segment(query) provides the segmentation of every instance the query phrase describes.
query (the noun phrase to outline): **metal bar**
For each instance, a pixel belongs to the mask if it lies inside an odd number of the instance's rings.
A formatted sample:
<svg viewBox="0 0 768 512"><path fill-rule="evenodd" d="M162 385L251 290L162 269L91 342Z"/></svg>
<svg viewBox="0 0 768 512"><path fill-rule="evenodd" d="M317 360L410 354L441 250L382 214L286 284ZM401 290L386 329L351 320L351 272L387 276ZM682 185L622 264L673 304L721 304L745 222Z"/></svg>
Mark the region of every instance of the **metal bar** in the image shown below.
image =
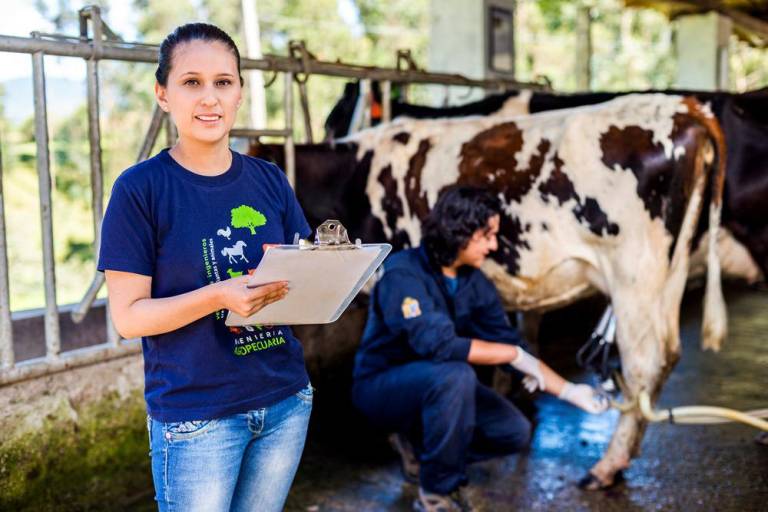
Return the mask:
<svg viewBox="0 0 768 512"><path fill-rule="evenodd" d="M433 73L412 69L400 70L317 60L311 60L311 74L361 79L366 78L377 81L388 80L395 82L457 85L496 89L500 87L507 89L516 89L549 90L547 86L541 83L523 82L504 78L480 79L471 79L458 74L442 73ZM158 46L112 41L102 41L101 51L97 54L91 43L62 40L33 39L13 36L0 35L0 51L24 53L33 53L41 51L49 55L89 58L95 55L99 59L152 63L157 63ZM271 55L266 55L261 59L242 58L241 69L300 73L304 71L302 63L290 57Z"/></svg>
<svg viewBox="0 0 768 512"><path fill-rule="evenodd" d="M385 123L390 122L392 118L391 111L391 83L388 79L380 83L382 95L382 122Z"/></svg>
<svg viewBox="0 0 768 512"><path fill-rule="evenodd" d="M103 217L103 199L104 193L100 125L100 106L98 60L93 57L86 61L87 71L88 114L89 128L91 175L92 207L94 234L94 247L95 261L98 262L98 256L101 244L101 228ZM101 45L103 38L103 28L99 6L90 6L80 11L80 23L81 37L88 38L88 18L90 18L93 34L92 39L96 54L101 53ZM103 282L103 275L101 280L94 280L86 293L86 297L93 289L93 296L90 301L95 298ZM106 316L106 329L108 333L115 330L108 310ZM110 342L114 345L119 340L112 338ZM78 318L80 322L85 315L86 311Z"/></svg>
<svg viewBox="0 0 768 512"><path fill-rule="evenodd" d="M2 146L0 141L0 368L6 369L12 367L15 361L13 345L13 336L11 312L10 305L8 260L7 255L7 243L5 221L5 214L3 188Z"/></svg>
<svg viewBox="0 0 768 512"><path fill-rule="evenodd" d="M286 136L285 141L285 171L290 185L295 188L295 150L293 132L293 91L292 87L294 79L294 75L291 71L284 74L284 107Z"/></svg>
<svg viewBox="0 0 768 512"><path fill-rule="evenodd" d="M298 81L299 95L302 110L305 132L305 141L308 145L313 143L313 137L311 121L311 116L309 106L307 88L306 80Z"/></svg>
<svg viewBox="0 0 768 512"><path fill-rule="evenodd" d="M165 117L165 113L160 107L156 105L146 134L137 158L137 162L141 162L147 159L151 151L155 144ZM72 312L71 317L75 323L80 323L84 318L91 306L105 280L103 274L97 271L90 285L83 298ZM107 328L108 338L113 339L117 332L112 325L110 316L108 310L107 314L108 320Z"/></svg>
<svg viewBox="0 0 768 512"><path fill-rule="evenodd" d="M360 82L360 93L362 100L362 127L363 129L371 127L371 119L372 87L370 79L362 79Z"/></svg>
<svg viewBox="0 0 768 512"><path fill-rule="evenodd" d="M137 158L137 163L144 161L148 158L157 140L166 113L157 105L155 105L152 117L146 134L138 155Z"/></svg>
<svg viewBox="0 0 768 512"><path fill-rule="evenodd" d="M166 144L169 148L174 146L178 138L178 134L175 123L173 121L170 115L166 115L165 120L165 124Z"/></svg>
<svg viewBox="0 0 768 512"><path fill-rule="evenodd" d="M11 368L0 373L0 386L6 385L72 369L78 367L89 365L136 354L141 352L141 343L137 340L129 340L114 346L104 344L66 352L53 361L46 358L40 358L24 361Z"/></svg>
<svg viewBox="0 0 768 512"><path fill-rule="evenodd" d="M290 132L284 129L261 129L239 128L234 128L230 130L230 137L252 138L261 137L287 137Z"/></svg>
<svg viewBox="0 0 768 512"><path fill-rule="evenodd" d="M55 267L53 241L51 183L49 148L44 67L44 52L36 52L32 55L35 120L36 156L39 185L43 257L43 266L46 310L45 317L45 336L47 357L51 360L56 360L60 351L60 340L59 323L56 296Z"/></svg>

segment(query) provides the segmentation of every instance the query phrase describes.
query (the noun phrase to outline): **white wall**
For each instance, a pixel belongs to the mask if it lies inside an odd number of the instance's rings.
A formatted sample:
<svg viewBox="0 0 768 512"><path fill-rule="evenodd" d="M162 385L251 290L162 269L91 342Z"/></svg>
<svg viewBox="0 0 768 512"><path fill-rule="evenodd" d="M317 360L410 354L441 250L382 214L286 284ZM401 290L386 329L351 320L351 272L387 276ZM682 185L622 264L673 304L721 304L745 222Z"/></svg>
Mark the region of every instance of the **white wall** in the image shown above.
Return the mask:
<svg viewBox="0 0 768 512"><path fill-rule="evenodd" d="M432 0L430 8L430 27L429 52L427 69L431 71L457 73L473 78L481 79L493 76L493 72L488 68L487 41L488 7L493 5L509 9L514 12L514 0ZM472 90L468 96L465 88L452 87L450 94L451 103L462 103L480 98L484 95L481 90ZM437 86L433 90L433 98L437 104L443 101L446 88Z"/></svg>
<svg viewBox="0 0 768 512"><path fill-rule="evenodd" d="M702 15L694 15L682 17L675 22L677 64L678 62L676 87L682 89L715 90L728 88L728 46L732 23L730 19L713 12Z"/></svg>

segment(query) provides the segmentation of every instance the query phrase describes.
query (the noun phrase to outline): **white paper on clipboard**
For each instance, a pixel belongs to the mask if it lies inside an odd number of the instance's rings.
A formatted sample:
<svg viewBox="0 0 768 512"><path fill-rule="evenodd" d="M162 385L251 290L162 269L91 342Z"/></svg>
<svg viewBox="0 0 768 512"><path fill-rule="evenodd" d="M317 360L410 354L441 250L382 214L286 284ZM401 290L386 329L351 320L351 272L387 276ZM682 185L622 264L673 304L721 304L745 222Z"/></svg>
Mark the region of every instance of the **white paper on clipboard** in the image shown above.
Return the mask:
<svg viewBox="0 0 768 512"><path fill-rule="evenodd" d="M278 325L321 324L333 322L339 317L362 287L380 265L391 249L390 244L363 244L346 248L328 248L300 249L298 245L282 245L269 247L249 281L254 284L263 284L279 281L288 281L289 291L286 297L265 307L250 317L245 318L230 311L225 322L227 326L258 325Z"/></svg>

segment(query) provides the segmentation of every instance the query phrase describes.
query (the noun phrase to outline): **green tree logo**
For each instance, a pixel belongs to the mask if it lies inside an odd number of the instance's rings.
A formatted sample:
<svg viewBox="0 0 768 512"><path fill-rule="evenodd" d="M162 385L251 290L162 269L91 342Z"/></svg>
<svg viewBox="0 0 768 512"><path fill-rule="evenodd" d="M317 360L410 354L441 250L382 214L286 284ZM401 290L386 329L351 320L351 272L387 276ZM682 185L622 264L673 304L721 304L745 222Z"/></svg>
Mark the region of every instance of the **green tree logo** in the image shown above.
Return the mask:
<svg viewBox="0 0 768 512"><path fill-rule="evenodd" d="M255 228L265 225L267 221L266 217L260 212L246 205L242 205L231 210L231 225L236 228L246 228L250 229L252 235L256 234Z"/></svg>

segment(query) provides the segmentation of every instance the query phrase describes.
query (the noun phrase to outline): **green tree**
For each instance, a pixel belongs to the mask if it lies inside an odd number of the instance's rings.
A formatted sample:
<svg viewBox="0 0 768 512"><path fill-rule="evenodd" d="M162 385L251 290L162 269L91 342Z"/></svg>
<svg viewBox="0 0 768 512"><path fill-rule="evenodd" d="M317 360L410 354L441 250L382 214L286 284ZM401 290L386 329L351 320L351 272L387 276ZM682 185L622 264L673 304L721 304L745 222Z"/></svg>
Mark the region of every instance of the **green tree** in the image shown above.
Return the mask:
<svg viewBox="0 0 768 512"><path fill-rule="evenodd" d="M251 235L255 235L256 231L255 228L265 225L267 221L266 217L258 211L246 205L242 205L231 210L231 225L236 228L246 228L250 229Z"/></svg>

